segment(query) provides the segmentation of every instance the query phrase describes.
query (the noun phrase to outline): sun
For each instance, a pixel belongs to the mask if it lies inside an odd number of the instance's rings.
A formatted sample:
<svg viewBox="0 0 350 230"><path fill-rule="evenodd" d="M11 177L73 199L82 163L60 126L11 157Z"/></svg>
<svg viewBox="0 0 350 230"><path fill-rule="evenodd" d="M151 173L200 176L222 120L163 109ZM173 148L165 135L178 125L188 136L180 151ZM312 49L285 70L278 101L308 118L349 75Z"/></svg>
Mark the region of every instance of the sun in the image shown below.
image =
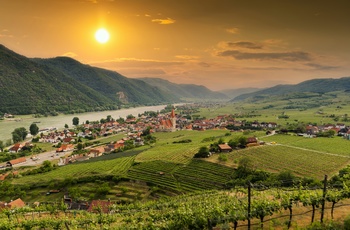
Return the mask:
<svg viewBox="0 0 350 230"><path fill-rule="evenodd" d="M96 41L102 44L108 42L108 41L110 37L109 33L106 29L102 28L98 29L95 33L95 37Z"/></svg>

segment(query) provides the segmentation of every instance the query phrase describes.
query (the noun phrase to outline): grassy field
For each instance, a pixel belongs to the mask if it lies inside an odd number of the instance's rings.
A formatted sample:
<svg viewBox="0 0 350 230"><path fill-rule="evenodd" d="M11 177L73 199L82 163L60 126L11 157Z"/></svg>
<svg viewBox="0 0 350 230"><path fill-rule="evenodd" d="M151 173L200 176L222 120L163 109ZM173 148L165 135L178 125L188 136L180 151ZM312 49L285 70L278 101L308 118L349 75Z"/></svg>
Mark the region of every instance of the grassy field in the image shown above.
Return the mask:
<svg viewBox="0 0 350 230"><path fill-rule="evenodd" d="M126 174L128 169L130 168L134 160L135 156L131 156L129 157L125 157L108 160L104 161L90 162L86 162L78 164L73 164L65 166L60 167L52 171L45 173L40 174L21 177L13 181L14 183L25 184L47 184L51 181L59 180L63 180L66 178L77 178L98 175L111 175L122 176Z"/></svg>
<svg viewBox="0 0 350 230"><path fill-rule="evenodd" d="M202 143L203 139L210 137L216 137L216 142L220 137L227 141L237 136L243 135L240 133L231 133L230 137L224 135L230 132L226 130L208 130L206 131L181 131L169 133L155 133L156 139L157 137L157 142L155 146L143 152L136 157L135 161L140 162L151 161L158 160L171 162L176 163L186 164L190 162L194 155L198 150L202 146L207 146L212 142ZM173 143L174 141L178 141L188 139L193 141L189 143ZM264 134L263 132L255 132L248 135L249 136L254 136L252 135L260 136Z"/></svg>
<svg viewBox="0 0 350 230"><path fill-rule="evenodd" d="M230 114L235 114L242 115L238 120L275 122L281 125L298 122L323 124L330 123L335 123L334 119L330 116L333 115L339 118L339 122L341 122L345 114L350 114L350 108L348 94L341 92L335 96L334 93L326 93L321 96L315 96L307 98L271 97L257 102L249 101L240 102L207 108L202 108L199 113L195 114L208 118L213 118L219 115ZM278 115L283 114L289 115L289 119L278 119ZM350 121L345 123L350 123Z"/></svg>
<svg viewBox="0 0 350 230"><path fill-rule="evenodd" d="M342 155L350 157L350 152L347 150L350 145L350 141L342 138L343 137L323 138L307 138L294 135L274 135L267 137L262 137L261 140L268 142L276 142L280 144L291 146L308 149L328 153Z"/></svg>
<svg viewBox="0 0 350 230"><path fill-rule="evenodd" d="M317 178L318 179L322 179L325 174L331 176L350 163L350 157L341 157L323 153L308 150L292 148L287 146L275 145L268 145L266 146L252 147L241 150L228 153L228 163L238 163L240 158L246 157L250 159L255 168L273 172L290 171L297 176Z"/></svg>

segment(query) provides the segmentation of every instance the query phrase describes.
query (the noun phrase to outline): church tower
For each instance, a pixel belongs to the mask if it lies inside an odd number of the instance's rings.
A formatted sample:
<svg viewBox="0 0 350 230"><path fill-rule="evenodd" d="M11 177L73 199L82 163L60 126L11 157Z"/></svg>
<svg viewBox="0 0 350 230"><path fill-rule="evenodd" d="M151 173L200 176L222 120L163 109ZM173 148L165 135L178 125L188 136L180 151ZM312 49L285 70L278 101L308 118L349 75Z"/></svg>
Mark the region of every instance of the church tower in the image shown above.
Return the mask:
<svg viewBox="0 0 350 230"><path fill-rule="evenodd" d="M173 108L170 115L171 119L172 125L172 131L176 131L176 118L175 113Z"/></svg>

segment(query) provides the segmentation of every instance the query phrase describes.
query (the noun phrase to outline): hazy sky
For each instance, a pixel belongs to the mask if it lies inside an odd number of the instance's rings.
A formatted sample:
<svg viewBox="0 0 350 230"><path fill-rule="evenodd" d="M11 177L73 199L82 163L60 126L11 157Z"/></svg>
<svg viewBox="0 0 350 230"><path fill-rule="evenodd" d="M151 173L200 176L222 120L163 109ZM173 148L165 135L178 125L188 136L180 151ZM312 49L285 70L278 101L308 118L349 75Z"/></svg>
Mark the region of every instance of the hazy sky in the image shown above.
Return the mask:
<svg viewBox="0 0 350 230"><path fill-rule="evenodd" d="M114 70L129 78L150 77L162 78L177 83L190 83L204 85L213 90L246 87L264 87L284 83L295 83L314 78L336 78L350 76L350 21L348 0L177 0L0 0L0 43L16 52L29 57L39 57L46 58L58 56L69 56L83 63ZM104 44L98 43L94 37L94 32L102 26L110 32L110 40Z"/></svg>

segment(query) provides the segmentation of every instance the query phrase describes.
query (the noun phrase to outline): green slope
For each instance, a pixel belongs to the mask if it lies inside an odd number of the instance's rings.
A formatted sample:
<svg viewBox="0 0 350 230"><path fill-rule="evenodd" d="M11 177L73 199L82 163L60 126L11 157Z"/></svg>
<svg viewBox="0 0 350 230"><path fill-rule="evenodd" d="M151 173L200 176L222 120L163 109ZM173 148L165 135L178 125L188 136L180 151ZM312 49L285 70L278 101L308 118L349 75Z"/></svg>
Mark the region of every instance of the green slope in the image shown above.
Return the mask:
<svg viewBox="0 0 350 230"><path fill-rule="evenodd" d="M0 113L28 114L29 113L44 113L54 111L91 110L98 109L117 108L115 103L97 92L73 79L66 76L60 72L32 61L25 57L15 53L0 44Z"/></svg>
<svg viewBox="0 0 350 230"><path fill-rule="evenodd" d="M225 94L218 92L214 92L203 86L191 84L176 84L163 79L155 78L141 78L140 80L157 87L170 94L172 94L178 97L178 98L187 99L197 99L204 100L202 99L211 100L227 100L228 98Z"/></svg>
<svg viewBox="0 0 350 230"><path fill-rule="evenodd" d="M318 93L323 94L324 93L336 91L350 91L350 77L342 77L344 78L334 79L330 78L324 79L314 79L302 82L298 84L294 85L279 85L269 88L265 89L255 92L241 95L233 99L232 101L240 101L249 98L262 98L275 95L285 95L293 93L307 93L305 92Z"/></svg>
<svg viewBox="0 0 350 230"><path fill-rule="evenodd" d="M164 92L158 88L144 82L140 80L127 78L115 72L82 64L73 59L65 57L55 57L57 58L45 59L33 59L37 62L51 67L63 73L67 76L80 82L114 101L120 100L124 103L141 104L139 105L177 102L180 100L176 96Z"/></svg>

